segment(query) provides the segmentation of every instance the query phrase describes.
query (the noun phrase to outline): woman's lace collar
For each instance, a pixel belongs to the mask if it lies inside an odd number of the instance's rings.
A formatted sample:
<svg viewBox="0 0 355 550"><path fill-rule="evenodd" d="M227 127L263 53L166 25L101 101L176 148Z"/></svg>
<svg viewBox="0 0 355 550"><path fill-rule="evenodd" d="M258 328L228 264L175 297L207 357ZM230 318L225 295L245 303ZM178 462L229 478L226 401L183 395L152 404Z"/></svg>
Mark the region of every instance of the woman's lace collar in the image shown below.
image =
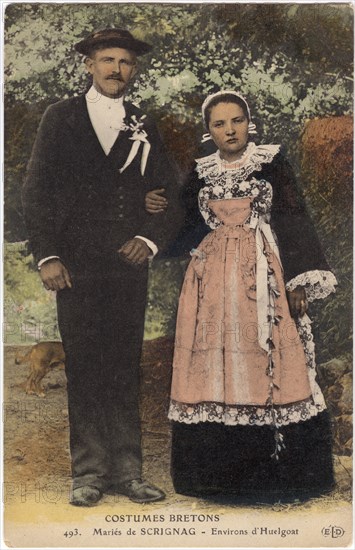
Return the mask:
<svg viewBox="0 0 355 550"><path fill-rule="evenodd" d="M263 164L271 162L280 149L280 145L275 145L271 144L267 145L257 145L253 142L250 142L241 158L236 163L228 164L221 158L219 150L208 156L196 159L197 164L196 168L199 178L201 178L217 176L226 171L231 171L236 174L240 171L244 177L255 171L260 171Z"/></svg>

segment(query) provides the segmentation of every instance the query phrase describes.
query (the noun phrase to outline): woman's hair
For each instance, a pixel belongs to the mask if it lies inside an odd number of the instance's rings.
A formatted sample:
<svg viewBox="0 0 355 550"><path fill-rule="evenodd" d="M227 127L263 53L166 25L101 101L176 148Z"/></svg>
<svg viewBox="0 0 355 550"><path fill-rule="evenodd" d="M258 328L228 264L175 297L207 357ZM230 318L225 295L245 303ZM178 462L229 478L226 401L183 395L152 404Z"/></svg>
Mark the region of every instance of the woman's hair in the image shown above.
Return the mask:
<svg viewBox="0 0 355 550"><path fill-rule="evenodd" d="M239 105L242 109L244 114L250 123L250 117L248 107L245 101L240 97L234 94L226 92L217 96L212 98L211 100L206 106L203 112L203 116L205 125L208 131L209 125L211 112L212 108L221 103L233 103Z"/></svg>

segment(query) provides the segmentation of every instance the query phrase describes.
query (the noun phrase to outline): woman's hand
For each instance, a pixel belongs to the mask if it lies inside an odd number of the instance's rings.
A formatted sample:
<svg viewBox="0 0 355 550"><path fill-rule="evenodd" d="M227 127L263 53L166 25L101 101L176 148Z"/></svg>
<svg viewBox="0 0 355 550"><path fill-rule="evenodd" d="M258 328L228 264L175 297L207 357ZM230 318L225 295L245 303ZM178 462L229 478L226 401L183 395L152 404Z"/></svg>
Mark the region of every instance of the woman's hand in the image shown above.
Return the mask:
<svg viewBox="0 0 355 550"><path fill-rule="evenodd" d="M290 312L292 317L303 316L306 312L308 308L308 302L306 297L306 293L304 287L298 286L292 291L286 291L289 305Z"/></svg>
<svg viewBox="0 0 355 550"><path fill-rule="evenodd" d="M159 188L148 192L145 197L145 207L148 213L153 214L164 212L168 206L168 202L166 198L161 195L165 192L165 188Z"/></svg>

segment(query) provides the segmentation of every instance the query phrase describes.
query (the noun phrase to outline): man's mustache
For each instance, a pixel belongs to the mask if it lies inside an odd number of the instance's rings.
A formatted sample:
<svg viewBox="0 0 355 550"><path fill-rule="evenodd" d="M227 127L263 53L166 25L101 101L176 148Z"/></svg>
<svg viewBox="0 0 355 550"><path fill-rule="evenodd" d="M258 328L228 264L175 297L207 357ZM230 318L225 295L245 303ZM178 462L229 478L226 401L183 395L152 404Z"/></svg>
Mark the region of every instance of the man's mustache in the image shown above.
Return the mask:
<svg viewBox="0 0 355 550"><path fill-rule="evenodd" d="M120 75L116 74L113 74L105 78L109 80L110 79L117 80L122 82L123 81Z"/></svg>

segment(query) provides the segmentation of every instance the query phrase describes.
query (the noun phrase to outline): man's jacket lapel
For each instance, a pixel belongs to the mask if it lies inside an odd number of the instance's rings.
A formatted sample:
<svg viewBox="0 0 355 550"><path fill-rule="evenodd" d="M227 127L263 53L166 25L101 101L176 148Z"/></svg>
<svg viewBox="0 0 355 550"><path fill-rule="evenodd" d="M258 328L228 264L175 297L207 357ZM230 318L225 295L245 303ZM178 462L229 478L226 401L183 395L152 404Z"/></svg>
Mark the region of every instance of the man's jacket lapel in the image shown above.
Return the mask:
<svg viewBox="0 0 355 550"><path fill-rule="evenodd" d="M73 102L71 111L65 121L69 127L74 136L74 142L76 149L78 160L83 159L83 158L89 160L94 158L95 162L102 163L106 161L106 156L100 144L90 120L87 108L85 95L82 95Z"/></svg>
<svg viewBox="0 0 355 550"><path fill-rule="evenodd" d="M81 95L73 104L72 111L67 118L66 122L75 137L78 159L85 159L89 162L94 160L97 169L103 168L108 163L118 169L124 165L132 145L132 141L128 139L130 134L129 132L121 131L111 149L109 155L106 155L98 139L91 122L87 108L85 95ZM128 124L134 111L129 103L124 103L126 114L124 122Z"/></svg>

